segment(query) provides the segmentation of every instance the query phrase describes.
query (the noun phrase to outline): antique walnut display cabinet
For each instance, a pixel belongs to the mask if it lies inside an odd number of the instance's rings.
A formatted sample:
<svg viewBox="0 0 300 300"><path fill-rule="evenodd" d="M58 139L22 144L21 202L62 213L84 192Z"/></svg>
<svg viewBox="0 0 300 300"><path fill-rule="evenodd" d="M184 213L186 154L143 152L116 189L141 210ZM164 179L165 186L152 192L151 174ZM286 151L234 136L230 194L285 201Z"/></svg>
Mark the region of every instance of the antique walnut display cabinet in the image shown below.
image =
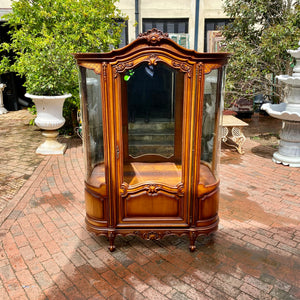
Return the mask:
<svg viewBox="0 0 300 300"><path fill-rule="evenodd" d="M134 234L146 239L155 240L171 234L190 236L190 251L195 250L195 241L197 236L212 233L218 226L219 181L217 172L220 141L218 136L222 98L224 67L228 59L228 54L220 53L200 53L183 48L170 39L166 33L154 29L138 36L135 41L123 48L106 53L79 53L74 55L80 68L81 78L81 105L83 124L83 135L86 164L85 198L86 208L86 222L88 230L108 237L110 251L115 249L114 241L116 236Z"/></svg>

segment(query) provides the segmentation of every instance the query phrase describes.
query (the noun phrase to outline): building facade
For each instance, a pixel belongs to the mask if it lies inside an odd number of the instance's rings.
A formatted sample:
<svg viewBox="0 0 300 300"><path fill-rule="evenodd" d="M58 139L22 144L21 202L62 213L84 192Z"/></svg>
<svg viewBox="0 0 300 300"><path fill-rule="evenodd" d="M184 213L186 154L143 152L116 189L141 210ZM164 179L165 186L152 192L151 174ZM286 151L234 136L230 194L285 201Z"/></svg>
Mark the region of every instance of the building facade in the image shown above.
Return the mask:
<svg viewBox="0 0 300 300"><path fill-rule="evenodd" d="M222 0L151 0L120 0L118 6L123 13L128 17L127 27L124 32L123 43L125 44L134 40L139 33L144 32L154 27L164 32L168 32L171 38L183 46L201 52L208 51L212 52L216 50L212 43L212 38L218 39L217 32L218 27L224 25L228 22L228 18L223 11Z"/></svg>

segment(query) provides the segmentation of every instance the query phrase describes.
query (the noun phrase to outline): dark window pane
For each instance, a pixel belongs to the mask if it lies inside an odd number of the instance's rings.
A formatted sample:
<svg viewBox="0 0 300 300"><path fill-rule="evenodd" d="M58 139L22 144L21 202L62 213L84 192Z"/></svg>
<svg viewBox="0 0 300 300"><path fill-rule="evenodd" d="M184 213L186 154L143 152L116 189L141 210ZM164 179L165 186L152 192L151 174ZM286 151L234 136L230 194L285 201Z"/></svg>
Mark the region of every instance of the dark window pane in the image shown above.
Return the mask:
<svg viewBox="0 0 300 300"><path fill-rule="evenodd" d="M143 21L143 32L145 32L153 28L156 28L164 32L173 33L188 33L188 19L157 19L159 18L148 19L144 18Z"/></svg>

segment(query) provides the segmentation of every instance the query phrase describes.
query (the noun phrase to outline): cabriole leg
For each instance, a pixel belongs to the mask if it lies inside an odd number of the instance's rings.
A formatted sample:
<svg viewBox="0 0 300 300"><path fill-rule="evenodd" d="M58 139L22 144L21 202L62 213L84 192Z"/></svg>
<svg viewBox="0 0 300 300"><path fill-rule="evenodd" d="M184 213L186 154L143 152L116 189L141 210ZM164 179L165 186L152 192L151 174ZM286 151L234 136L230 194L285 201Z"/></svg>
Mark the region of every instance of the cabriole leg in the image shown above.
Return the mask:
<svg viewBox="0 0 300 300"><path fill-rule="evenodd" d="M115 251L115 247L114 243L115 237L115 233L113 232L109 232L108 234L109 246L108 248L110 251L111 252Z"/></svg>
<svg viewBox="0 0 300 300"><path fill-rule="evenodd" d="M191 232L190 233L190 247L189 245L190 252L194 252L196 248L195 244L196 238L197 237L194 231L193 231Z"/></svg>

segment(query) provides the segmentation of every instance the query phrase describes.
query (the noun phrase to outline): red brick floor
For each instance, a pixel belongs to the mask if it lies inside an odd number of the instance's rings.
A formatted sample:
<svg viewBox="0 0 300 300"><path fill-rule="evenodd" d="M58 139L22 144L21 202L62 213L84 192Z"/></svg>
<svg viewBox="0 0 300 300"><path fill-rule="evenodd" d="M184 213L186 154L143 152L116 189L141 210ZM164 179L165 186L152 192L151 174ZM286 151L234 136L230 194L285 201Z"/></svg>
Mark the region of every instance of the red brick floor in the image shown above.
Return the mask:
<svg viewBox="0 0 300 300"><path fill-rule="evenodd" d="M77 139L68 139L68 152L63 156L44 157L40 164L14 197L15 207L10 211L4 210L2 216L0 254L0 299L263 299L300 299L300 169L291 168L276 164L271 161L272 148L257 143L248 139L245 145L246 154L240 155L227 149L222 151L220 174L221 179L220 228L213 236L197 239L197 249L193 254L188 251L188 238L169 237L159 241L145 241L135 237L117 238L116 243L117 250L111 254L107 249L107 240L102 237L96 237L86 231L84 224L84 212L83 189L84 167L81 142Z"/></svg>

